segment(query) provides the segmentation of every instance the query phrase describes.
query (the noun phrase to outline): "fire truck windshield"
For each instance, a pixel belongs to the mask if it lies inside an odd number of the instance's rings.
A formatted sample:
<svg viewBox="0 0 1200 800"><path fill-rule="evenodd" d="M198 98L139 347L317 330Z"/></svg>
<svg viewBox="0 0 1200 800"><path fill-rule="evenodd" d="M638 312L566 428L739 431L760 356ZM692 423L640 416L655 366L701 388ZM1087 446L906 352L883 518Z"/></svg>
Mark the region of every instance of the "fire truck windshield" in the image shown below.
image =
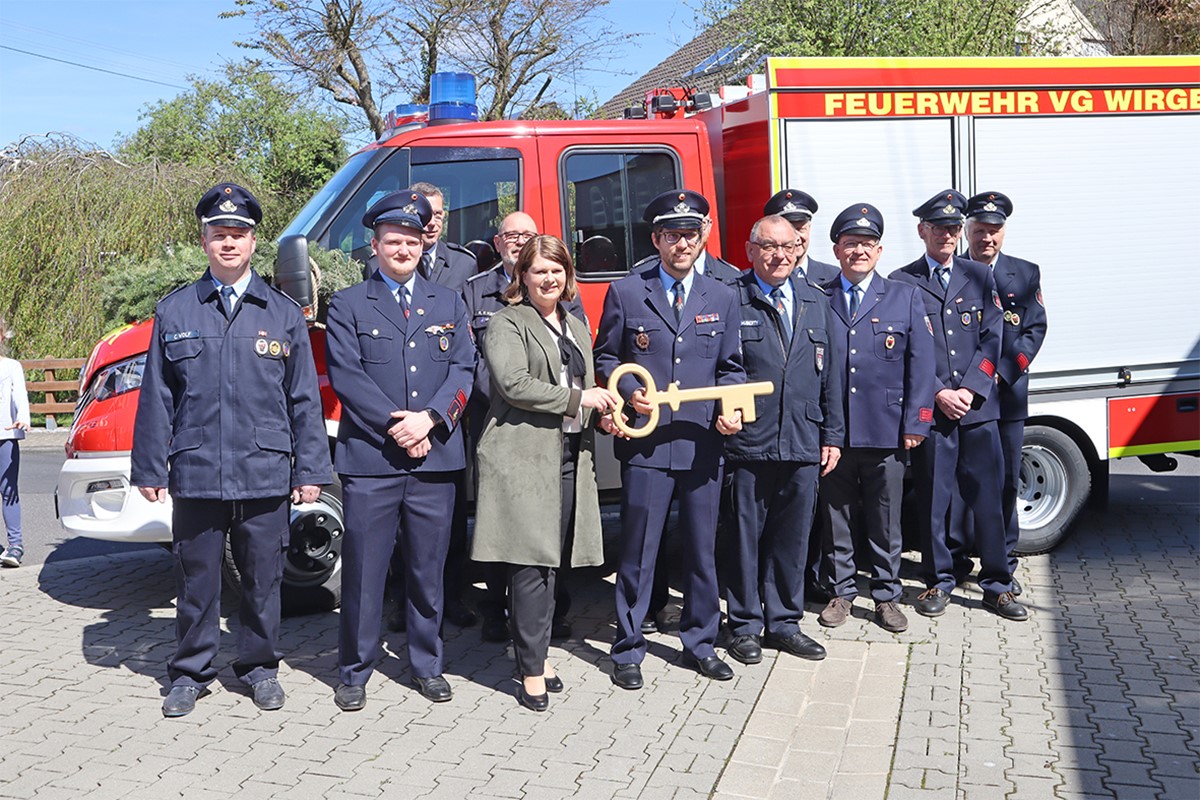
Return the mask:
<svg viewBox="0 0 1200 800"><path fill-rule="evenodd" d="M361 151L352 156L310 200L283 232L281 236L300 234L312 240L313 229L335 202L351 184L358 182L367 171L369 163L379 160L387 154L383 151L377 149Z"/></svg>

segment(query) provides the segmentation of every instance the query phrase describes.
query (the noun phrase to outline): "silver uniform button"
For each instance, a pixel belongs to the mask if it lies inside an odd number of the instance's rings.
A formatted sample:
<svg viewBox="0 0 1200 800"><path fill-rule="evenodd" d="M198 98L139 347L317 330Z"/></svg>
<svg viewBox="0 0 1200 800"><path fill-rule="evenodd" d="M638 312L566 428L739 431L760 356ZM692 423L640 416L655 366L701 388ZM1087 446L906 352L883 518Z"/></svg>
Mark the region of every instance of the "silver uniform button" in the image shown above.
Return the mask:
<svg viewBox="0 0 1200 800"><path fill-rule="evenodd" d="M411 365L413 366L410 366L410 372L415 372L417 371L417 367L415 365Z"/></svg>
<svg viewBox="0 0 1200 800"><path fill-rule="evenodd" d="M414 390L414 391L411 392L411 396L413 397L417 397L418 393L418 392Z"/></svg>

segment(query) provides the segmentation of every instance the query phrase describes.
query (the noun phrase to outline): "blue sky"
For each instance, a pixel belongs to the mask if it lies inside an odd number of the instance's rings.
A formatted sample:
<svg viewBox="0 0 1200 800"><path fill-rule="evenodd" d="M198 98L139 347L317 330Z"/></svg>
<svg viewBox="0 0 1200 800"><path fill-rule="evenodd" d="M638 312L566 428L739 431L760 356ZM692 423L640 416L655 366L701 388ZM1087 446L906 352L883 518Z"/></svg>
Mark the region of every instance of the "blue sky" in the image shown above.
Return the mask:
<svg viewBox="0 0 1200 800"><path fill-rule="evenodd" d="M225 60L238 60L252 52L235 47L234 40L249 38L252 28L247 19L218 19L218 13L235 8L233 0L0 0L0 148L28 135L63 131L105 148L139 127L139 116L147 104L178 95L188 87L187 76L215 77ZM603 102L695 35L691 10L674 0L612 0L605 14L622 31L641 34L611 66L579 73L580 94L593 90ZM388 107L408 98L382 98Z"/></svg>

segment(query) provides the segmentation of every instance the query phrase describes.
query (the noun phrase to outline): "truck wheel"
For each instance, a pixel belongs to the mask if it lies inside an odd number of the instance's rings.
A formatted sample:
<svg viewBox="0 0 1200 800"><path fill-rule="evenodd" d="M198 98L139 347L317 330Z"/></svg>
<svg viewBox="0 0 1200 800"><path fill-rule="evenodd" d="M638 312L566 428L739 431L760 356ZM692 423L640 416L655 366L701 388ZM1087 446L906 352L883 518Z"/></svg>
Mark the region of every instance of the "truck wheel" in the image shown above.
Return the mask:
<svg viewBox="0 0 1200 800"><path fill-rule="evenodd" d="M336 483L323 488L318 500L312 504L293 505L290 510L290 543L284 554L284 572L281 590L282 612L286 617L330 611L340 605L341 589L341 550L344 534L341 486ZM225 578L232 587L240 590L240 576L227 541L223 566Z"/></svg>
<svg viewBox="0 0 1200 800"><path fill-rule="evenodd" d="M1020 528L1020 534L1016 549L1019 555L1032 555L1047 552L1059 544L1084 506L1090 492L1091 476L1086 459L1077 444L1066 434L1054 428L1036 425L1025 428L1017 490L1017 504Z"/></svg>

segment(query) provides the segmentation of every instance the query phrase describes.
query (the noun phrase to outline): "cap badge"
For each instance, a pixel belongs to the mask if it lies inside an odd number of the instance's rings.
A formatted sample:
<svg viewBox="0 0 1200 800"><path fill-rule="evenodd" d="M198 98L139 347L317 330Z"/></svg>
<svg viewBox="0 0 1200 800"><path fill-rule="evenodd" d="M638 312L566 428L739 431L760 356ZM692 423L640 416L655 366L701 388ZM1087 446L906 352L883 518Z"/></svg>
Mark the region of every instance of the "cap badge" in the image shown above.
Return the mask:
<svg viewBox="0 0 1200 800"><path fill-rule="evenodd" d="M226 213L231 213L237 210L237 206L230 200L226 199L225 201L220 204L218 208L222 211Z"/></svg>
<svg viewBox="0 0 1200 800"><path fill-rule="evenodd" d="M227 186L223 190L226 195L228 195L232 193L232 188Z"/></svg>
<svg viewBox="0 0 1200 800"><path fill-rule="evenodd" d="M692 210L686 202L680 202L673 209L675 213L680 214L688 213Z"/></svg>
<svg viewBox="0 0 1200 800"><path fill-rule="evenodd" d="M798 212L804 210L797 206L789 200L781 209L781 213Z"/></svg>
<svg viewBox="0 0 1200 800"><path fill-rule="evenodd" d="M870 225L870 221L864 217L857 220L856 225L862 227L866 227Z"/></svg>
<svg viewBox="0 0 1200 800"><path fill-rule="evenodd" d="M993 212L997 211L997 207L994 203L990 201L983 206L983 210L986 212Z"/></svg>
<svg viewBox="0 0 1200 800"><path fill-rule="evenodd" d="M953 215L957 213L957 210L955 206L951 204L949 204L942 209L942 213L948 215Z"/></svg>
<svg viewBox="0 0 1200 800"><path fill-rule="evenodd" d="M411 203L403 207L402 211L406 214L417 216L419 211L415 205Z"/></svg>

